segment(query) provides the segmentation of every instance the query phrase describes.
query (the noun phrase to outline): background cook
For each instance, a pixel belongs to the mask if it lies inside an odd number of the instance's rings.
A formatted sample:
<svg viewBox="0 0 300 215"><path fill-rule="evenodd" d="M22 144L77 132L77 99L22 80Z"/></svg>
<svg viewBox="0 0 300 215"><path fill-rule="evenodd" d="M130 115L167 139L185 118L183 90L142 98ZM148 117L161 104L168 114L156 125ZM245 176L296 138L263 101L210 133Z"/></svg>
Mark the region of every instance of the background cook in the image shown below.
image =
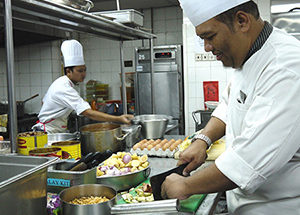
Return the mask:
<svg viewBox="0 0 300 215"><path fill-rule="evenodd" d="M65 75L57 79L52 83L43 99L43 104L38 116L39 120L37 124L33 126L33 130L38 130L45 131L49 133L62 133L67 131L67 123L68 117L73 110L76 111L77 115L83 115L93 120L125 123L129 123L133 115L125 115L117 116L111 115L94 110L92 110L88 102L84 101L73 87L77 84L84 81L86 74L86 68L83 55L83 49L81 44L75 40L67 40L62 43L61 48L64 64L64 71Z"/></svg>
<svg viewBox="0 0 300 215"><path fill-rule="evenodd" d="M195 136L193 143L181 154L179 163L189 163L184 171L189 172L204 163L207 146L224 135L226 129L226 150L212 165L196 172L191 177L184 177L174 174L168 176L162 186L162 195L171 198L186 198L193 194L226 191L229 214L244 215L275 214L300 214L300 114L299 110L300 102L299 94L300 90L300 42L292 36L262 20L255 2L247 0L180 0L184 12L196 28L196 34L204 40L205 51L210 51L227 67L235 68L232 79L223 94L222 101L213 113L213 116L201 134Z"/></svg>

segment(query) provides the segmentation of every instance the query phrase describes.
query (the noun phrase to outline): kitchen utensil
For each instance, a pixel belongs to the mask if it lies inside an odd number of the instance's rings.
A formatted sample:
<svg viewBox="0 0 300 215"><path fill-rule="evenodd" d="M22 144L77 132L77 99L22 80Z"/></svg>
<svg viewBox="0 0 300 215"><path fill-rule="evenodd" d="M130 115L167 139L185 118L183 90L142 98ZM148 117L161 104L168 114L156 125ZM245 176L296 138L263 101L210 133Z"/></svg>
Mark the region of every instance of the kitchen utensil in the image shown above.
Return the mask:
<svg viewBox="0 0 300 215"><path fill-rule="evenodd" d="M218 107L219 102L217 101L205 101L205 105L206 105L208 109L212 110L216 109L217 105Z"/></svg>
<svg viewBox="0 0 300 215"><path fill-rule="evenodd" d="M161 186L167 176L173 173L176 173L180 175L183 175L183 172L184 168L189 164L182 164L182 165L157 175L150 177L150 182L152 189L153 195L155 200L161 200L163 199L161 195Z"/></svg>
<svg viewBox="0 0 300 215"><path fill-rule="evenodd" d="M90 153L88 154L82 159L81 159L73 165L66 170L71 171L79 171L86 170L82 168L85 168L87 163L91 161L93 159L94 153Z"/></svg>
<svg viewBox="0 0 300 215"><path fill-rule="evenodd" d="M125 135L123 134L122 136L121 125L113 123L109 123L105 122L107 123L96 123L88 125L86 125L80 128L81 134L81 144L82 154L84 155L90 152L97 152L95 151L103 152L108 149L114 152L120 151L124 149L125 148L125 144L124 139L120 140L121 137Z"/></svg>
<svg viewBox="0 0 300 215"><path fill-rule="evenodd" d="M97 183L99 184L103 184L108 185L114 188L118 191L122 191L127 190L133 187L146 180L147 178L150 174L151 169L150 168L151 163L148 167L142 170L135 172L129 173L124 175L116 176L97 176Z"/></svg>
<svg viewBox="0 0 300 215"><path fill-rule="evenodd" d="M138 124L142 126L141 131L142 136L146 139L157 139L162 138L167 130L167 126L169 122L172 118L171 116L163 115L151 114L149 115L140 115L136 116L132 119L132 123L137 125Z"/></svg>
<svg viewBox="0 0 300 215"><path fill-rule="evenodd" d="M94 5L92 1L88 0L52 0L53 2L64 5L68 6L84 11L88 12L90 9L94 7Z"/></svg>
<svg viewBox="0 0 300 215"><path fill-rule="evenodd" d="M20 117L24 116L25 112L25 103L30 100L38 96L39 96L39 94L35 94L35 95L30 97L27 99L23 101L19 101L15 102L17 103L17 116ZM1 101L0 104L0 114L4 114L8 113L9 110L8 107L9 109L8 105L9 107L8 101Z"/></svg>
<svg viewBox="0 0 300 215"><path fill-rule="evenodd" d="M178 212L180 208L179 200L177 199L171 199L167 200L163 200L151 202L136 203L132 204L128 204L116 205L111 208L111 213L114 214L152 214L159 213L168 214L170 213L175 214L173 213L178 214Z"/></svg>
<svg viewBox="0 0 300 215"><path fill-rule="evenodd" d="M109 17L114 19L114 21L134 27L141 26L143 26L143 21L144 15L138 11L133 9L127 9L125 10L104 11L91 13L94 15L97 15Z"/></svg>
<svg viewBox="0 0 300 215"><path fill-rule="evenodd" d="M47 178L47 167L57 161L57 158L35 157L6 154L0 156L0 212L2 214L24 215L25 214L36 215L47 214L46 210Z"/></svg>
<svg viewBox="0 0 300 215"><path fill-rule="evenodd" d="M111 215L111 208L116 202L116 197L117 193L116 190L111 187L105 185L95 184L87 184L81 185L71 187L63 190L59 195L62 202L62 215L85 215L92 214ZM88 197L91 196L107 197L111 200L104 202L95 204L85 205L77 205L69 203L71 201L76 198L84 197Z"/></svg>
<svg viewBox="0 0 300 215"><path fill-rule="evenodd" d="M141 127L143 126L139 125L122 125L121 128L122 132L124 132L124 136L123 136L125 140L126 146L126 148L130 149L136 143L140 140L140 135Z"/></svg>
<svg viewBox="0 0 300 215"><path fill-rule="evenodd" d="M72 133L58 133L48 134L48 146L51 146L53 142L67 141L76 140L80 138L80 132L76 132Z"/></svg>

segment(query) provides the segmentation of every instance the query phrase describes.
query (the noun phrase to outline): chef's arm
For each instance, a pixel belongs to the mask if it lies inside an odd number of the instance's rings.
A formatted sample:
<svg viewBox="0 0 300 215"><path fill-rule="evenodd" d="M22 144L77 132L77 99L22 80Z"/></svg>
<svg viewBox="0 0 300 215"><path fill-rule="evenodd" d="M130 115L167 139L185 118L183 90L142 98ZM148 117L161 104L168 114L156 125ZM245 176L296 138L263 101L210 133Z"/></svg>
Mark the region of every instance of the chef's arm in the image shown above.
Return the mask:
<svg viewBox="0 0 300 215"><path fill-rule="evenodd" d="M177 164L178 165L184 164L185 163L189 163L184 170L184 174L186 174L194 170L204 163L207 156L206 154L207 146L206 142L200 139L196 139L188 148L179 155L179 160ZM212 117L201 133L209 137L212 141L213 142L221 138L225 133L225 127L226 127L225 123L221 120L215 117Z"/></svg>
<svg viewBox="0 0 300 215"><path fill-rule="evenodd" d="M211 118L201 133L209 137L211 140L213 142L219 139L225 135L225 131L226 125L223 121L216 117L211 117Z"/></svg>
<svg viewBox="0 0 300 215"><path fill-rule="evenodd" d="M238 186L228 178L219 170L215 164L212 164L206 168L203 169L195 172L192 176L185 178L185 185L186 183L185 189L187 189L187 194L193 194L200 193L204 194L209 193L220 192L237 188Z"/></svg>
<svg viewBox="0 0 300 215"><path fill-rule="evenodd" d="M83 115L93 120L100 121L118 122L124 123L124 119L120 116L116 116L108 114L98 111L90 109L87 109L80 114Z"/></svg>

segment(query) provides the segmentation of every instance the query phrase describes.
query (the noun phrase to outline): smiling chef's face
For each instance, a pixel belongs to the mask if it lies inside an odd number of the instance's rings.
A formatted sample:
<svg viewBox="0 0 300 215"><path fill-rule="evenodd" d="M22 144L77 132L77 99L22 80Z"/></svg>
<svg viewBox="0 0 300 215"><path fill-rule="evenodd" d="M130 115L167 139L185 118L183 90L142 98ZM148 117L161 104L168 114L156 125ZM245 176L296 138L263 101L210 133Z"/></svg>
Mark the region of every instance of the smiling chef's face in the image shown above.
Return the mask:
<svg viewBox="0 0 300 215"><path fill-rule="evenodd" d="M242 38L239 30L235 28L231 30L225 23L221 22L214 18L213 18L201 24L196 27L196 33L200 38L204 40L204 47L206 52L211 52L215 55L217 60L221 61L225 67L229 67L236 68L240 67L243 62L244 56L243 50L241 46Z"/></svg>
<svg viewBox="0 0 300 215"><path fill-rule="evenodd" d="M84 81L86 74L86 66L84 65L80 65L82 66L74 66L72 70L68 70L67 72L67 76L69 77L71 81L75 83L82 82Z"/></svg>

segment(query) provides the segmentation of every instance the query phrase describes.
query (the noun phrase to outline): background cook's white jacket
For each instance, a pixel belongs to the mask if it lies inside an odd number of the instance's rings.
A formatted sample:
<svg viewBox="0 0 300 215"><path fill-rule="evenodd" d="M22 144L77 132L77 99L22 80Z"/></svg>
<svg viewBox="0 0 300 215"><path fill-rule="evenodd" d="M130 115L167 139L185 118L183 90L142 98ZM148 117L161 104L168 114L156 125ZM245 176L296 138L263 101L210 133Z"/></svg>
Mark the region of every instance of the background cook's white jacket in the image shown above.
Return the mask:
<svg viewBox="0 0 300 215"><path fill-rule="evenodd" d="M240 187L227 192L227 201L230 214L246 215L291 214L300 214L300 92L300 42L278 29L274 28L270 36L261 49L248 59L242 69L236 70L228 89L224 92L222 102L212 114L226 123L226 151L215 161L218 169ZM237 99L242 100L241 91L247 95L245 102L240 104Z"/></svg>
<svg viewBox="0 0 300 215"><path fill-rule="evenodd" d="M66 131L67 127L67 119L71 112L75 110L78 116L80 114L84 111L91 108L89 104L81 98L78 92L74 88L74 83L65 75L55 80L49 88L46 94L43 99L43 105L39 114L38 117L41 122L45 123L46 131L49 133L61 133ZM36 124L40 129L44 129L44 125L40 123Z"/></svg>

